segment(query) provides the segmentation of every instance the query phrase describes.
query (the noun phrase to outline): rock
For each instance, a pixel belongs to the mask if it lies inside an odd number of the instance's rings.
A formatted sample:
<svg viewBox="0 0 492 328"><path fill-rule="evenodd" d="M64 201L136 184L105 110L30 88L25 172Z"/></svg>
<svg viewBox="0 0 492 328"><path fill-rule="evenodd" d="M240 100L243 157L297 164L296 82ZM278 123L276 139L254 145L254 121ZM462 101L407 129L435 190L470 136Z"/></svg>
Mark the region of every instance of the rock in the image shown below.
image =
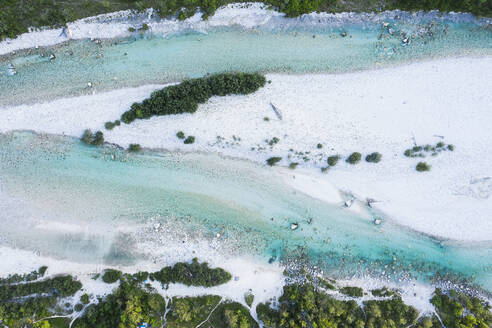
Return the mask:
<svg viewBox="0 0 492 328"><path fill-rule="evenodd" d="M308 218L307 222L309 223L307 224L311 224L313 220L311 219L313 218Z"/></svg>
<svg viewBox="0 0 492 328"><path fill-rule="evenodd" d="M384 22L383 25L384 27L388 27L389 25L389 23L388 22Z"/></svg>
<svg viewBox="0 0 492 328"><path fill-rule="evenodd" d="M346 37L347 35L347 33L345 31L341 33L342 38L343 37Z"/></svg>
<svg viewBox="0 0 492 328"><path fill-rule="evenodd" d="M92 88L92 83L90 82L88 82L87 85L89 88Z"/></svg>
<svg viewBox="0 0 492 328"><path fill-rule="evenodd" d="M344 206L348 208L352 206L353 203L353 199L350 199L344 202Z"/></svg>
<svg viewBox="0 0 492 328"><path fill-rule="evenodd" d="M292 223L291 226L291 230L295 230L298 229L298 223Z"/></svg>
<svg viewBox="0 0 492 328"><path fill-rule="evenodd" d="M56 59L56 56L53 54L51 54L49 58L50 58L50 61L54 61L52 60Z"/></svg>
<svg viewBox="0 0 492 328"><path fill-rule="evenodd" d="M389 27L388 32L391 36L392 35L394 34L394 29L390 28Z"/></svg>
<svg viewBox="0 0 492 328"><path fill-rule="evenodd" d="M409 40L410 42L409 38L404 38L402 41L402 43L407 44L409 44Z"/></svg>
<svg viewBox="0 0 492 328"><path fill-rule="evenodd" d="M7 67L7 74L8 76L12 76L18 73L17 72L14 67L13 64L9 63Z"/></svg>
<svg viewBox="0 0 492 328"><path fill-rule="evenodd" d="M383 221L379 218L375 218L373 222L375 225L380 225L382 222Z"/></svg>

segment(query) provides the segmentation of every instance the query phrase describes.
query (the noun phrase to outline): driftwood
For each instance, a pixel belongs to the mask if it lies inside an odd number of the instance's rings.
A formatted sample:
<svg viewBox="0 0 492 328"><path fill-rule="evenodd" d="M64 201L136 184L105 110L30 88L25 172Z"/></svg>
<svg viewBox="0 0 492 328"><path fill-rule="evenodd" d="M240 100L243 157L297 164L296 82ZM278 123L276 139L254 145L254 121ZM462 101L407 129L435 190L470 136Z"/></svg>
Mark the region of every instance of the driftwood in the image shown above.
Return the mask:
<svg viewBox="0 0 492 328"><path fill-rule="evenodd" d="M272 104L274 103L270 103L270 104L272 108L279 120L282 120L282 115L278 108L277 107Z"/></svg>

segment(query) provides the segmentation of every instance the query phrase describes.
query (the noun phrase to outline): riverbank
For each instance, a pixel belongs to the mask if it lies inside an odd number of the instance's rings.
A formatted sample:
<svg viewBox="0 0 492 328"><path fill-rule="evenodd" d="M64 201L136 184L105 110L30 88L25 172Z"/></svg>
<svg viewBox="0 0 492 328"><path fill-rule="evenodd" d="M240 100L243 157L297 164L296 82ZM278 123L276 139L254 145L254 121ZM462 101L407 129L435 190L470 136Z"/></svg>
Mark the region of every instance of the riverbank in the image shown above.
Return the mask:
<svg viewBox="0 0 492 328"><path fill-rule="evenodd" d="M418 231L445 239L472 241L490 241L492 222L488 217L492 207L489 164L492 158L487 151L485 140L492 138L489 127L492 121L488 108L492 100L488 91L488 73L492 68L492 59L486 58L459 58L415 63L393 68L345 74L290 75L272 74L266 76L272 82L253 95L214 97L194 114L171 115L142 120L107 131L103 128L104 122L116 119L135 101L141 101L161 86L155 85L126 89L32 105L25 105L0 109L3 119L0 125L0 132L22 129L58 134L80 136L85 128L104 131L106 141L126 146L130 143L137 143L144 147L174 150L218 152L224 155L249 159L263 163L270 156L282 156L281 165L297 162L314 176L309 183L293 185L301 191L322 199L328 184L365 202L367 197L375 200L372 206L397 222ZM455 145L454 150L423 158L410 158L403 155L405 150L416 145L436 144L438 142ZM362 162L356 166L344 162L345 157L356 151L366 154L376 151L382 154L382 161L378 164ZM339 153L342 158L336 166L321 175L320 168L327 167L326 158ZM185 145L175 136L178 131L197 137L194 145ZM430 172L416 172L415 165L422 160L432 166ZM279 120L270 107L270 101L281 110L283 119ZM283 174L294 180L296 170ZM269 145L274 136L280 141Z"/></svg>

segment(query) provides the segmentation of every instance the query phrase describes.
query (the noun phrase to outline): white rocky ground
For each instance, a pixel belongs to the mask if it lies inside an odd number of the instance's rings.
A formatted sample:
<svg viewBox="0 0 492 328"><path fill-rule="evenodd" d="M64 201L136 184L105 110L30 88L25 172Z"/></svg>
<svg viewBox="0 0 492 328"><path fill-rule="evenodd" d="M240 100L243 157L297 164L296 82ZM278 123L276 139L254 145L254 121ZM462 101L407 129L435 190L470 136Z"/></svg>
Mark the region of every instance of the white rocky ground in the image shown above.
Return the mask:
<svg viewBox="0 0 492 328"><path fill-rule="evenodd" d="M379 201L373 205L391 218L416 230L446 238L481 241L492 239L492 199L489 195L492 191L492 154L488 149L492 139L492 74L492 58L458 58L425 62L378 70L336 75L287 75L271 74L266 77L273 82L254 94L246 96L213 97L207 104L201 105L196 113L152 118L105 131L105 140L126 146L130 143L138 143L145 147L208 151L251 159L263 163L269 156L283 156L282 165L289 165L289 149L311 152L309 162L300 161L304 167L302 180L292 181L296 171L279 170L294 186L315 197L328 201L339 202L339 196L331 186L351 193L363 201L367 197ZM87 128L104 130L104 122L116 119L134 102L148 97L153 90L162 87L154 85L58 100L49 103L0 108L0 131L23 129L78 136ZM431 172L419 173L414 168L419 160L403 157L403 151L413 146L415 141L419 144L434 144L440 141L455 145L455 152L442 152L437 157L427 156L424 160L432 166ZM329 154L346 156L355 150L365 154L376 150L384 156L380 164L361 163L353 167L343 161L323 175L319 172ZM180 130L197 137L194 145L185 145L174 135ZM282 111L283 120L278 120L270 107L271 101ZM271 148L264 141L278 136L280 142ZM226 138L217 144L217 135ZM324 144L322 149L315 148L318 143ZM240 137L241 141L234 141L232 136ZM267 148L258 152L258 145Z"/></svg>

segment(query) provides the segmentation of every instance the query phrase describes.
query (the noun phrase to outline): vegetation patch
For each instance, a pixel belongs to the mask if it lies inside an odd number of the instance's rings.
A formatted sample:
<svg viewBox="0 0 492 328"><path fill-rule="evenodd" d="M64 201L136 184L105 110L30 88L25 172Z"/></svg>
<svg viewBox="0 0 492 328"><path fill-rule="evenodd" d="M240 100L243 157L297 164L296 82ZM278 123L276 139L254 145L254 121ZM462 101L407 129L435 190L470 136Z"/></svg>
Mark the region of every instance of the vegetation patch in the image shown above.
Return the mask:
<svg viewBox="0 0 492 328"><path fill-rule="evenodd" d="M269 166L273 166L275 165L283 159L280 157L271 157L267 159L266 162Z"/></svg>
<svg viewBox="0 0 492 328"><path fill-rule="evenodd" d="M346 160L347 163L354 165L360 162L360 161L362 157L361 153L357 152L353 152Z"/></svg>
<svg viewBox="0 0 492 328"><path fill-rule="evenodd" d="M359 287L355 287L347 286L345 287L343 287L339 290L342 294L347 295L353 297L362 297L364 294L363 289Z"/></svg>
<svg viewBox="0 0 492 328"><path fill-rule="evenodd" d="M254 92L265 85L265 77L257 73L223 73L195 79L186 80L177 85L169 86L157 91L154 91L149 98L139 103L132 104L131 108L121 116L121 121L128 124L132 122L136 119L147 119L153 116L187 113L194 113L197 109L199 103L204 103L213 96L225 96L231 94L249 94Z"/></svg>
<svg viewBox="0 0 492 328"><path fill-rule="evenodd" d="M138 144L130 144L128 148L128 151L131 152L140 152L141 150L141 146Z"/></svg>
<svg viewBox="0 0 492 328"><path fill-rule="evenodd" d="M195 141L195 137L193 136L189 136L182 142L185 144L193 144Z"/></svg>
<svg viewBox="0 0 492 328"><path fill-rule="evenodd" d="M98 145L102 145L104 142L104 136L102 132L100 131L95 132L97 133L92 133L91 129L86 129L83 134L81 138L81 140L84 144L98 146Z"/></svg>
<svg viewBox="0 0 492 328"><path fill-rule="evenodd" d="M102 274L102 280L106 283L111 284L117 282L122 276L122 272L118 270L111 269L107 269L104 272L103 276Z"/></svg>
<svg viewBox="0 0 492 328"><path fill-rule="evenodd" d="M374 152L372 153L367 155L365 159L367 163L368 162L373 163L377 163L381 161L382 155L378 152Z"/></svg>
<svg viewBox="0 0 492 328"><path fill-rule="evenodd" d="M404 151L404 156L412 158L425 158L429 154L432 156L436 156L440 153L446 151L454 151L455 147L451 144L446 144L443 142L439 142L434 145L426 144L428 145L423 145L415 146Z"/></svg>
<svg viewBox="0 0 492 328"><path fill-rule="evenodd" d="M416 170L420 172L430 171L431 167L430 165L425 162L419 162L416 166Z"/></svg>
<svg viewBox="0 0 492 328"><path fill-rule="evenodd" d="M171 283L181 283L190 286L198 286L211 287L226 283L231 280L231 274L221 268L210 268L206 262L200 263L195 257L191 263L178 262L173 266L164 267L164 268L157 272L150 274L150 279L159 281L163 285Z"/></svg>
<svg viewBox="0 0 492 328"><path fill-rule="evenodd" d="M338 155L333 155L328 157L327 162L329 166L335 166L338 162L340 158L340 156Z"/></svg>

